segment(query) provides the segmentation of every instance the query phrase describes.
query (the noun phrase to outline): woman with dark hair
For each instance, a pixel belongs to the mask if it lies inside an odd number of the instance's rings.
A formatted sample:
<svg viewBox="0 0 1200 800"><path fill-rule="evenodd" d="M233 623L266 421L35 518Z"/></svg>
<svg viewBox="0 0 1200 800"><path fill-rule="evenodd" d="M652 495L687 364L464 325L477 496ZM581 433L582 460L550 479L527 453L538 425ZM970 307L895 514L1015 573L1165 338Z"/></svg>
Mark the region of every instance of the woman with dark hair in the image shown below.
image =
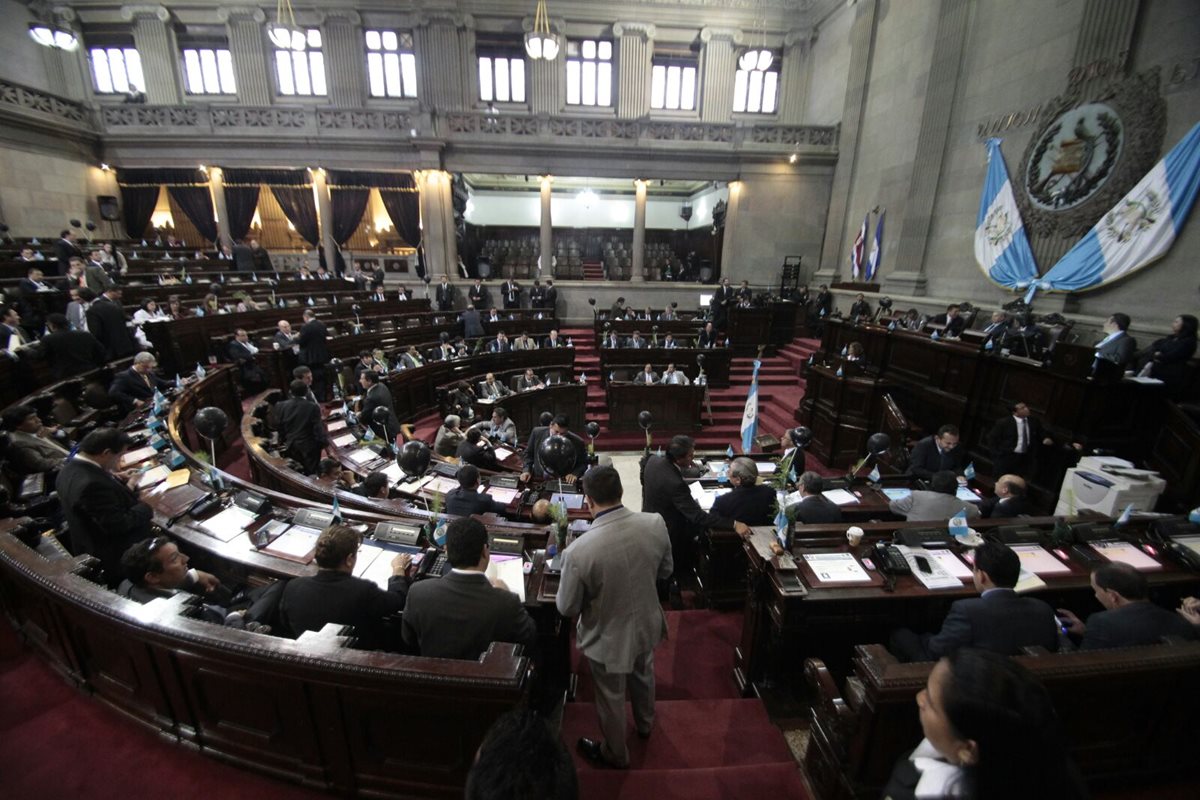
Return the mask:
<svg viewBox="0 0 1200 800"><path fill-rule="evenodd" d="M1197 347L1197 337L1198 323L1197 317L1189 314L1177 316L1173 322L1171 335L1156 341L1139 356L1142 367L1141 375L1158 379L1167 384L1168 392L1173 396L1182 389L1187 377L1187 363L1195 354Z"/></svg>
<svg viewBox="0 0 1200 800"><path fill-rule="evenodd" d="M891 800L914 798L1009 798L1070 800L1089 796L1068 754L1048 692L1022 667L1008 657L973 649L962 649L938 662L931 671L926 688L916 696L924 739L894 770L883 795Z"/></svg>

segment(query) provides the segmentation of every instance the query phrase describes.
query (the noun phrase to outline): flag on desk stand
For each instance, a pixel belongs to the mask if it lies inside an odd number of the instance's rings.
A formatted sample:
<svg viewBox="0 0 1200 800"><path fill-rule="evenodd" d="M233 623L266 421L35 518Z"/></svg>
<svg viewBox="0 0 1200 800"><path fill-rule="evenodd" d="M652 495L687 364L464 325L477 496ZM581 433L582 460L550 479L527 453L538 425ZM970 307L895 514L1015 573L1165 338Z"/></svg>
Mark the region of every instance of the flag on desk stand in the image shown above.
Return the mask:
<svg viewBox="0 0 1200 800"><path fill-rule="evenodd" d="M872 468L872 469L868 476L869 480L874 483L878 483L881 479L881 474L877 465Z"/></svg>
<svg viewBox="0 0 1200 800"><path fill-rule="evenodd" d="M726 452L727 458L732 459L735 457L735 452L732 446L733 445L729 445Z"/></svg>
<svg viewBox="0 0 1200 800"><path fill-rule="evenodd" d="M340 509L340 505L336 495L332 501L331 507L333 522L341 523L343 519Z"/></svg>
<svg viewBox="0 0 1200 800"><path fill-rule="evenodd" d="M756 359L753 363L754 369L752 380L745 406L741 425L742 443L742 454L747 454L751 451L758 424L758 389L757 378L762 362Z"/></svg>
<svg viewBox="0 0 1200 800"><path fill-rule="evenodd" d="M963 475L968 481L975 479L976 475L976 470L974 466L973 461L966 466L964 470Z"/></svg>
<svg viewBox="0 0 1200 800"><path fill-rule="evenodd" d="M1120 527L1129 523L1135 506L1130 502L1124 509L1115 524L1115 526Z"/></svg>
<svg viewBox="0 0 1200 800"><path fill-rule="evenodd" d="M869 222L869 212L863 222L855 238L850 255L852 280L858 280L861 270L865 245Z"/></svg>
<svg viewBox="0 0 1200 800"><path fill-rule="evenodd" d="M949 520L948 527L949 533L956 539L962 539L969 535L969 528L965 512L960 512Z"/></svg>
<svg viewBox="0 0 1200 800"><path fill-rule="evenodd" d="M866 265L865 274L865 280L869 282L875 279L881 260L882 240L884 228L885 210L879 214L872 246Z"/></svg>

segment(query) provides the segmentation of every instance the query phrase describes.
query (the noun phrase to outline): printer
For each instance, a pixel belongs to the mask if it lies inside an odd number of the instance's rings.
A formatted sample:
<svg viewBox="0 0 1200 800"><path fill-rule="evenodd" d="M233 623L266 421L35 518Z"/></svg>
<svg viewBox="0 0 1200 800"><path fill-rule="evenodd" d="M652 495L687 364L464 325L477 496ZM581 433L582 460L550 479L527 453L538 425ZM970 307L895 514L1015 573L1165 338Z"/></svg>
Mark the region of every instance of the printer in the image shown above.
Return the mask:
<svg viewBox="0 0 1200 800"><path fill-rule="evenodd" d="M1152 511L1159 497L1166 487L1166 481L1153 471L1135 468L1131 462L1119 458L1094 456L1082 458L1077 466L1066 472L1055 511L1055 516L1069 516L1085 510L1116 517L1130 504L1138 511Z"/></svg>

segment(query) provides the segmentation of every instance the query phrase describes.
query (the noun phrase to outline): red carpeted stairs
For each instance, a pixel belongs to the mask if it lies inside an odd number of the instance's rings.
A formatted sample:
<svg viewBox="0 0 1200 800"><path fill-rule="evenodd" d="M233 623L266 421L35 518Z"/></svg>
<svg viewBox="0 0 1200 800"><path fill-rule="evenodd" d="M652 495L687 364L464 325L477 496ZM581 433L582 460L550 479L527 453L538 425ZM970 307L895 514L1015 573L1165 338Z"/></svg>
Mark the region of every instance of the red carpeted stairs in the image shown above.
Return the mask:
<svg viewBox="0 0 1200 800"><path fill-rule="evenodd" d="M667 612L669 636L655 653L656 693L656 723L649 740L636 738L629 715L631 768L623 771L594 768L576 754L582 799L641 798L695 800L741 797L806 798L796 764L780 731L770 721L761 700L738 698L732 679L732 653L741 631L742 614L700 610ZM573 752L578 737L598 738L599 731L586 659L573 650L580 685L575 700L566 705L562 736Z"/></svg>
<svg viewBox="0 0 1200 800"><path fill-rule="evenodd" d="M586 281L604 281L604 269L602 263L598 261L582 261L583 273L583 279Z"/></svg>

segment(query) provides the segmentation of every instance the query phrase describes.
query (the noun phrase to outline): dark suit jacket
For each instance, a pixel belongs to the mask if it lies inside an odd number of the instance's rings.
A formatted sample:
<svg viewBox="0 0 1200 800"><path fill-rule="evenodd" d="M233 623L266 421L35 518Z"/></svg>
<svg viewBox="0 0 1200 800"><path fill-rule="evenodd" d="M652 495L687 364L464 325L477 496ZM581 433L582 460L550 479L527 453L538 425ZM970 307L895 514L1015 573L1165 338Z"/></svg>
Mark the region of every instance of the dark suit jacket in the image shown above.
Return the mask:
<svg viewBox="0 0 1200 800"><path fill-rule="evenodd" d="M490 296L487 287L483 286L476 287L472 285L468 292L468 298L470 303L477 309L487 309L490 305Z"/></svg>
<svg viewBox="0 0 1200 800"><path fill-rule="evenodd" d="M1054 653L1058 650L1058 628L1053 609L1042 600L1018 595L1011 589L995 589L987 592L986 596L955 601L952 605L940 632L929 639L926 646L930 656L934 659L940 658L963 647L973 647L1005 655L1017 655L1022 647L1039 645Z"/></svg>
<svg viewBox="0 0 1200 800"><path fill-rule="evenodd" d="M1114 362L1123 370L1129 368L1132 364L1136 349L1136 340L1127 333L1127 332L1095 349L1098 358Z"/></svg>
<svg viewBox="0 0 1200 800"><path fill-rule="evenodd" d="M447 493L445 499L445 509L447 513L460 516L491 513L503 515L507 507L486 494L472 490L467 490L460 487ZM459 447L459 451L469 443L464 441Z"/></svg>
<svg viewBox="0 0 1200 800"><path fill-rule="evenodd" d="M872 309L870 303L864 300L860 302L856 302L850 307L849 318L853 320L858 317L870 317L872 314Z"/></svg>
<svg viewBox="0 0 1200 800"><path fill-rule="evenodd" d="M1018 440L1017 425L1016 420L1011 414L996 421L987 434L986 442L993 455L1005 455L1014 453ZM1028 438L1026 453L1031 453L1040 445L1044 437L1041 425L1034 417L1026 418Z"/></svg>
<svg viewBox="0 0 1200 800"><path fill-rule="evenodd" d="M110 359L114 360L129 357L137 351L137 345L128 327L124 311L118 304L102 296L92 303L88 309L86 315L88 330L105 347Z"/></svg>
<svg viewBox="0 0 1200 800"><path fill-rule="evenodd" d="M484 574L462 574L451 572L440 578L420 581L411 588L403 620L403 637L406 644L418 646L421 656L475 660L495 641L519 643L526 648L527 653L535 647L537 632L536 626L514 593L492 586Z"/></svg>
<svg viewBox="0 0 1200 800"><path fill-rule="evenodd" d="M439 284L435 290L435 299L439 310L450 310L453 306L454 290L454 286L450 284L443 285Z"/></svg>
<svg viewBox="0 0 1200 800"><path fill-rule="evenodd" d="M940 314L930 320L932 323L945 326L940 335L947 336L959 336L965 328L966 320L961 314L954 319L950 319L947 314Z"/></svg>
<svg viewBox="0 0 1200 800"><path fill-rule="evenodd" d="M256 356L244 343L234 340L227 344L227 353L231 361L237 364L242 364L246 362L254 362Z"/></svg>
<svg viewBox="0 0 1200 800"><path fill-rule="evenodd" d="M1173 636L1191 640L1197 638L1197 629L1176 613L1162 608L1148 601L1139 601L1114 609L1094 613L1087 618L1085 631L1080 646L1083 650L1156 644L1165 636Z"/></svg>
<svg viewBox="0 0 1200 800"><path fill-rule="evenodd" d="M658 383L659 377L657 373L652 372L648 375L643 371L637 373L632 383L651 385Z"/></svg>
<svg viewBox="0 0 1200 800"><path fill-rule="evenodd" d="M247 244L238 243L233 245L232 252L236 270L248 272L254 271L255 267L254 262L254 252Z"/></svg>
<svg viewBox="0 0 1200 800"><path fill-rule="evenodd" d="M914 447L910 456L909 473L915 476L928 479L936 472L944 470L950 470L956 473L961 473L966 466L969 455L966 448L961 443L952 450L942 454L938 448L934 437L930 436L920 440Z"/></svg>
<svg viewBox="0 0 1200 800"><path fill-rule="evenodd" d="M115 376L109 389L109 393L119 404L126 413L133 408L137 399L148 403L154 396L155 390L166 391L174 386L171 382L165 381L152 374L144 376L130 368L119 373Z"/></svg>
<svg viewBox="0 0 1200 800"><path fill-rule="evenodd" d="M57 273L60 275L65 275L69 266L69 261L71 257L82 257L82 253L76 245L61 238L54 242L54 250L58 262Z"/></svg>
<svg viewBox="0 0 1200 800"><path fill-rule="evenodd" d="M392 443L399 432L399 422L394 410L393 401L389 389L381 381L368 389L363 398L362 405L362 417L365 424L374 423L374 410L381 407L388 409L388 417L385 425L388 442Z"/></svg>
<svg viewBox="0 0 1200 800"><path fill-rule="evenodd" d="M518 378L517 385L518 391L525 391L538 388L543 383L540 378L536 377L528 379L523 375Z"/></svg>
<svg viewBox="0 0 1200 800"><path fill-rule="evenodd" d="M523 458L524 468L532 473L536 477L543 477L545 473L539 453L542 442L552 435L548 427L539 427L534 428L531 432ZM587 468L587 451L586 444L575 434L568 432L567 437L575 446L576 454L575 466L570 472L581 478Z"/></svg>
<svg viewBox="0 0 1200 800"><path fill-rule="evenodd" d="M1027 500L1023 497L1009 497L1001 500L994 496L985 498L979 504L981 515L985 518L1008 518L1029 514Z"/></svg>
<svg viewBox="0 0 1200 800"><path fill-rule="evenodd" d="M99 558L110 582L114 585L123 577L120 562L121 556L129 546L152 535L151 524L153 513L149 506L139 502L136 495L121 482L98 466L79 458L72 458L64 465L57 478L56 487L70 534L71 548L76 554L89 553Z"/></svg>
<svg viewBox="0 0 1200 800"><path fill-rule="evenodd" d="M372 582L346 573L332 570L320 570L316 575L291 579L283 590L279 603L279 617L283 633L294 638L305 631L318 630L328 623L354 626L359 637L369 646L377 646L383 617L404 610L409 581L405 576L391 576L386 592Z"/></svg>
<svg viewBox="0 0 1200 800"><path fill-rule="evenodd" d="M328 364L330 357L327 345L327 330L324 324L318 319L312 319L302 326L298 336L297 343L299 347L298 362L303 365L314 366L322 366Z"/></svg>
<svg viewBox="0 0 1200 800"><path fill-rule="evenodd" d="M840 507L822 495L806 496L796 507L796 522L804 524L820 524L837 523L842 521L842 513Z"/></svg>
<svg viewBox="0 0 1200 800"><path fill-rule="evenodd" d="M717 498L712 507L713 513L725 518L742 522L749 525L765 525L772 524L774 518L775 492L772 487L764 484L748 487L736 487L731 491Z"/></svg>
<svg viewBox="0 0 1200 800"><path fill-rule="evenodd" d="M38 346L40 354L48 361L55 379L60 380L103 366L107 360L107 354L103 345L88 331L60 330L49 333L41 339Z"/></svg>
<svg viewBox="0 0 1200 800"><path fill-rule="evenodd" d="M658 513L666 523L673 546L702 532L706 528L731 528L733 520L716 513L704 512L690 493L679 468L664 455L654 455L646 461L643 477L643 512Z"/></svg>
<svg viewBox="0 0 1200 800"><path fill-rule="evenodd" d="M546 309L552 312L555 310L557 301L557 289L549 286L545 291L543 306Z"/></svg>
<svg viewBox="0 0 1200 800"><path fill-rule="evenodd" d="M711 335L706 330L701 330L697 338L697 347L703 349L717 346L719 339L718 331L714 330Z"/></svg>
<svg viewBox="0 0 1200 800"><path fill-rule="evenodd" d="M461 317L463 325L464 336L468 338L482 337L484 334L484 330L478 310L474 309L468 309L463 312Z"/></svg>
<svg viewBox="0 0 1200 800"><path fill-rule="evenodd" d="M310 451L314 450L318 451L327 441L327 435L321 417L320 407L306 398L290 397L275 404L273 413L276 427L286 445L290 448L294 446Z"/></svg>

